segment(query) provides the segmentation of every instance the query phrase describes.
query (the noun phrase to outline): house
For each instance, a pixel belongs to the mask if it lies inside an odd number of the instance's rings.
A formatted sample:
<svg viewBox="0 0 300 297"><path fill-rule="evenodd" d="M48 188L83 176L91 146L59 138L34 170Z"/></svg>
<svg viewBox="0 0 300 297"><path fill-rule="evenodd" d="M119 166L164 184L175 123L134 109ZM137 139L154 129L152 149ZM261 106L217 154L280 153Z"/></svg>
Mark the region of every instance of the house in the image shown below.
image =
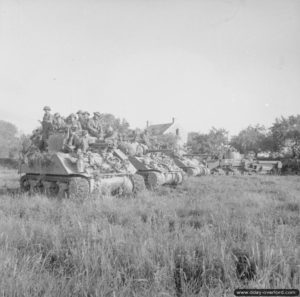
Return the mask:
<svg viewBox="0 0 300 297"><path fill-rule="evenodd" d="M146 129L148 130L149 134L155 136L171 134L178 136L179 142L177 142L181 145L185 144L187 141L188 134L182 127L179 122L175 121L175 118L172 118L172 121L168 123L161 124L149 125L149 123L147 120L147 124Z"/></svg>

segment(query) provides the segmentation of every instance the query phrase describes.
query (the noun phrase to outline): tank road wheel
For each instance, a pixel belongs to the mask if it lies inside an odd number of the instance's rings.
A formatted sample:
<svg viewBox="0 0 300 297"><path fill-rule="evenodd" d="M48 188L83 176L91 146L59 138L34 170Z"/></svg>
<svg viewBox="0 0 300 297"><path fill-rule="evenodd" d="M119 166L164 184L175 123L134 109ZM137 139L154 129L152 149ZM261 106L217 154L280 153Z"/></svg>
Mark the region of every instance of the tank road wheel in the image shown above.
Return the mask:
<svg viewBox="0 0 300 297"><path fill-rule="evenodd" d="M77 200L84 200L89 195L90 191L89 181L87 179L78 177L75 177L70 179L68 189L68 196L70 199Z"/></svg>
<svg viewBox="0 0 300 297"><path fill-rule="evenodd" d="M58 196L59 190L59 186L57 182L47 181L43 181L43 186L45 190L45 193L48 195L53 197Z"/></svg>
<svg viewBox="0 0 300 297"><path fill-rule="evenodd" d="M132 179L133 187L133 194L135 195L145 190L146 188L145 182L143 177L141 175L135 174L130 178Z"/></svg>

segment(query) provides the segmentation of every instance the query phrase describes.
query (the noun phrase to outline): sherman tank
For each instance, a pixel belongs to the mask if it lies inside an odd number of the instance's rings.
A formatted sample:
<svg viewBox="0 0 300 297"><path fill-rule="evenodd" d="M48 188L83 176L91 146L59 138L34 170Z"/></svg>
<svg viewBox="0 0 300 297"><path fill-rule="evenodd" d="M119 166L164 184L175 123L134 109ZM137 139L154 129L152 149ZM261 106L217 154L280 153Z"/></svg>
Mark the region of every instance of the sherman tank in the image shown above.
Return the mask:
<svg viewBox="0 0 300 297"><path fill-rule="evenodd" d="M177 185L182 183L184 178L184 173L167 154L165 154L163 150L149 150L147 146L136 143L122 143L121 150L127 154L128 158L131 163L135 168L137 170L137 174L141 175L144 178L146 186L150 189L154 189L160 186L165 185Z"/></svg>
<svg viewBox="0 0 300 297"><path fill-rule="evenodd" d="M196 159L193 154L176 154L172 151L169 151L168 154L174 161L175 164L180 168L189 176L202 176L210 174L210 172L208 168L203 164Z"/></svg>
<svg viewBox="0 0 300 297"><path fill-rule="evenodd" d="M84 151L80 149L74 150L66 150L64 145L67 136L64 133L56 134L50 136L48 142L48 148L47 152L40 151L38 148L31 149L22 159L23 161L20 167L20 172L22 175L20 181L21 190L25 192L40 192L55 196L82 199L93 193L126 194L135 194L145 188L145 184L143 179L140 175L136 174L137 170L132 165L125 154L121 151L108 145L103 141L94 140L89 142L88 148Z"/></svg>

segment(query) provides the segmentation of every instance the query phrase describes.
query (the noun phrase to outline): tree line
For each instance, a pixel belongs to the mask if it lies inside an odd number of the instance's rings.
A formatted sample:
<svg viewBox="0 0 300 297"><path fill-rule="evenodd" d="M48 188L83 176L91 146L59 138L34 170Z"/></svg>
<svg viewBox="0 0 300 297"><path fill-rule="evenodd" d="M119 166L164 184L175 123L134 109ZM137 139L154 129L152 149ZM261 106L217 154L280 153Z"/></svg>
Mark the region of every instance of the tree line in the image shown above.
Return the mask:
<svg viewBox="0 0 300 297"><path fill-rule="evenodd" d="M300 115L277 118L270 128L258 124L254 126L250 125L246 128L242 130L236 135L229 139L228 135L228 131L222 128L218 129L213 127L208 133L199 133L195 132L189 133L188 145L192 150L194 152L205 154L209 154L215 157L220 157L230 147L235 149L239 152L243 154L253 153L257 156L258 153L265 152L271 153L276 157L281 157L286 156L294 158L300 158Z"/></svg>

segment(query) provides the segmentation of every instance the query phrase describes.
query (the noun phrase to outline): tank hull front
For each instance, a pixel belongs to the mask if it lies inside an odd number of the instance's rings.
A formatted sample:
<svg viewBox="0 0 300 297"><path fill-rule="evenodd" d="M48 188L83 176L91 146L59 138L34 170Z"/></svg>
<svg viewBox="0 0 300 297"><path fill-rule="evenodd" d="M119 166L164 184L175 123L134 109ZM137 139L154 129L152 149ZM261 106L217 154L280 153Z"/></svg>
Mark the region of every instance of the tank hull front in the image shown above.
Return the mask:
<svg viewBox="0 0 300 297"><path fill-rule="evenodd" d="M173 159L176 165L180 168L185 172L186 172L188 176L200 176L207 175L209 174L209 170L207 170L207 168L201 164L196 164L199 162L189 160L189 159L180 160L179 158L174 157ZM191 164L192 163L194 164Z"/></svg>
<svg viewBox="0 0 300 297"><path fill-rule="evenodd" d="M53 154L42 154L39 158L35 158L32 162L23 163L20 167L20 173L32 174L45 175L55 175L59 176L64 175L75 175L79 174L88 177L88 175L80 171L77 165L78 158L73 157L69 154L58 152Z"/></svg>
<svg viewBox="0 0 300 297"><path fill-rule="evenodd" d="M144 171L138 171L137 173L144 177L147 188L154 189L160 186L169 185L178 185L182 183L184 179L183 173L181 171L171 172L162 172L152 170L148 170Z"/></svg>

